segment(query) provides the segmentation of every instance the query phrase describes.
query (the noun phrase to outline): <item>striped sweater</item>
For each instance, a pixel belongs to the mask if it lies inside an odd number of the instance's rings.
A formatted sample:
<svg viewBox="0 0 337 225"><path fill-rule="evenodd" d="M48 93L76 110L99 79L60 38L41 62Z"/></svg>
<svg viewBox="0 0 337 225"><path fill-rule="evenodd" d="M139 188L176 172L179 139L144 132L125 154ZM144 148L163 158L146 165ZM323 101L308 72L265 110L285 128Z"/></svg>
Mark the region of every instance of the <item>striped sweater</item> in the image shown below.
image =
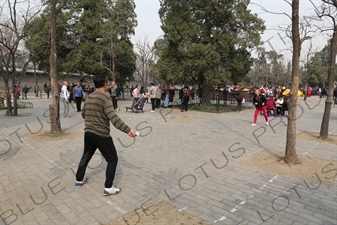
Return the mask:
<svg viewBox="0 0 337 225"><path fill-rule="evenodd" d="M108 96L101 92L96 91L89 95L85 102L84 106L82 110L82 116L85 120L85 132L91 132L100 136L105 137L110 137L110 121L116 128L125 133L129 133L131 129L123 122L115 112L111 101Z"/></svg>

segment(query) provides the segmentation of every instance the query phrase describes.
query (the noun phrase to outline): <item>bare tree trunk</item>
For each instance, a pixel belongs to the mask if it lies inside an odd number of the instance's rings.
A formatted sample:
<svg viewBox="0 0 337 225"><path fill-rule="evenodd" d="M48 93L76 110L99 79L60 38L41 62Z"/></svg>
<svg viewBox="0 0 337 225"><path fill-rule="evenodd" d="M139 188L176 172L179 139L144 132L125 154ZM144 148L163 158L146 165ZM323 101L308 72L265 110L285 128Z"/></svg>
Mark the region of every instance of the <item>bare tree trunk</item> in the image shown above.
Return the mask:
<svg viewBox="0 0 337 225"><path fill-rule="evenodd" d="M115 61L116 57L116 47L115 49L116 43L116 41L117 37L115 40L115 37L112 37L111 40L111 51L112 49L111 56L111 68L110 68L112 71L112 80L116 82L115 67L116 67L115 63L116 65Z"/></svg>
<svg viewBox="0 0 337 225"><path fill-rule="evenodd" d="M206 82L204 82L202 86L202 105L205 106L210 106L211 104L211 100L210 85Z"/></svg>
<svg viewBox="0 0 337 225"><path fill-rule="evenodd" d="M320 138L324 139L328 138L329 132L328 133L329 127L329 123L330 119L331 109L333 102L334 82L334 78L336 69L335 66L337 50L337 26L335 23L333 36L331 40L331 48L330 63L328 71L328 87L327 98L325 102L325 107L321 125L320 132Z"/></svg>
<svg viewBox="0 0 337 225"><path fill-rule="evenodd" d="M11 95L10 89L9 86L9 81L8 76L9 78L8 74L5 78L4 76L5 84L6 96L6 100L5 100L7 104L6 115L11 115L12 113Z"/></svg>
<svg viewBox="0 0 337 225"><path fill-rule="evenodd" d="M33 66L34 64L34 74L35 88L35 97L36 97L40 96L38 94L38 78L36 72L36 63L34 62Z"/></svg>
<svg viewBox="0 0 337 225"><path fill-rule="evenodd" d="M51 0L51 7L50 11L51 23L51 29L50 33L51 39L51 43L50 64L50 76L51 82L52 102L49 108L51 127L51 133L58 133L62 132L61 128L60 119L60 96L58 91L57 80L57 58L56 37L56 0Z"/></svg>
<svg viewBox="0 0 337 225"><path fill-rule="evenodd" d="M292 85L290 94L290 98L288 101L289 110L288 111L288 115L287 136L286 141L285 160L287 164L291 165L297 162L298 158L296 152L296 111L298 90L300 69L300 61L301 41L299 31L299 0L292 0L292 41L293 45L292 68L292 78L291 83Z"/></svg>

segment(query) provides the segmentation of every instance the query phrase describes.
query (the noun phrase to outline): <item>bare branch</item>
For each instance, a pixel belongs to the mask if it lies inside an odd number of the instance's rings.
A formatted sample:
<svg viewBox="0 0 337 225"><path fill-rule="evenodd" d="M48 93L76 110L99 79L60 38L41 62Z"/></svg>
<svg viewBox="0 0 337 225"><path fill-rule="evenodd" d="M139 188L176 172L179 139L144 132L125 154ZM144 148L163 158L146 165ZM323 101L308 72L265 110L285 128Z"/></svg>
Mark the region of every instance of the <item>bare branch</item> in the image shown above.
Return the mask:
<svg viewBox="0 0 337 225"><path fill-rule="evenodd" d="M304 36L306 37L301 38L300 43L301 41L301 45L304 41L309 40L313 37L309 36Z"/></svg>
<svg viewBox="0 0 337 225"><path fill-rule="evenodd" d="M277 15L285 15L291 20L292 19L291 16L284 12L282 13L277 12L273 12L268 10L262 6L256 3L251 2L251 4L259 6L262 10L268 13L274 14Z"/></svg>
<svg viewBox="0 0 337 225"><path fill-rule="evenodd" d="M322 0L324 3L335 6L337 9L337 0L330 0L333 2L330 2L326 0Z"/></svg>
<svg viewBox="0 0 337 225"><path fill-rule="evenodd" d="M287 1L289 0L283 0L290 5L291 6L292 6L291 2Z"/></svg>

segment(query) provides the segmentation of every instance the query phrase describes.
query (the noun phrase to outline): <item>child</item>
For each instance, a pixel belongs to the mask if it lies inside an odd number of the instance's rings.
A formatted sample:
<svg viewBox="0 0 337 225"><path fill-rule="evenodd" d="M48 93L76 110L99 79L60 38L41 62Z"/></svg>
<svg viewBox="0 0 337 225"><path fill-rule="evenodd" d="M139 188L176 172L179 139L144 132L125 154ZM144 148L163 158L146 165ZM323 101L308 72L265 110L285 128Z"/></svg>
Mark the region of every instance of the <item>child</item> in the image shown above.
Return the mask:
<svg viewBox="0 0 337 225"><path fill-rule="evenodd" d="M276 112L278 116L282 115L283 114L282 109L282 108L284 101L282 96L280 96L278 100L277 98L276 105Z"/></svg>
<svg viewBox="0 0 337 225"><path fill-rule="evenodd" d="M270 95L267 99L266 108L267 106L267 112L268 112L272 111L274 116L276 115L275 109L275 105L276 105L272 95Z"/></svg>

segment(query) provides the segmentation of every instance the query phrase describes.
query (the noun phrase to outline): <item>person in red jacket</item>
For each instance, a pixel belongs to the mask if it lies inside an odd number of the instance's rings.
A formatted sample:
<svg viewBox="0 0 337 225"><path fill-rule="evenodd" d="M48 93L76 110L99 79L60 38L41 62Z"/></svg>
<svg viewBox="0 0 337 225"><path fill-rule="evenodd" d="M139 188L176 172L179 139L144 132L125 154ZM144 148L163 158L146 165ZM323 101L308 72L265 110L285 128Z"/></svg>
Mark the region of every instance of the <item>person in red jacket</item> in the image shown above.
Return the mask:
<svg viewBox="0 0 337 225"><path fill-rule="evenodd" d="M276 114L276 110L275 108L276 104L275 101L273 97L273 95L271 95L267 97L267 101L266 106L267 112L273 112L273 116L277 115Z"/></svg>
<svg viewBox="0 0 337 225"><path fill-rule="evenodd" d="M254 121L252 125L252 126L256 126L257 118L258 115L260 111L262 111L265 118L266 123L267 127L269 125L268 120L266 105L267 101L265 96L261 94L260 95L260 91L256 89L254 95L253 99L253 103L255 107L254 117Z"/></svg>

